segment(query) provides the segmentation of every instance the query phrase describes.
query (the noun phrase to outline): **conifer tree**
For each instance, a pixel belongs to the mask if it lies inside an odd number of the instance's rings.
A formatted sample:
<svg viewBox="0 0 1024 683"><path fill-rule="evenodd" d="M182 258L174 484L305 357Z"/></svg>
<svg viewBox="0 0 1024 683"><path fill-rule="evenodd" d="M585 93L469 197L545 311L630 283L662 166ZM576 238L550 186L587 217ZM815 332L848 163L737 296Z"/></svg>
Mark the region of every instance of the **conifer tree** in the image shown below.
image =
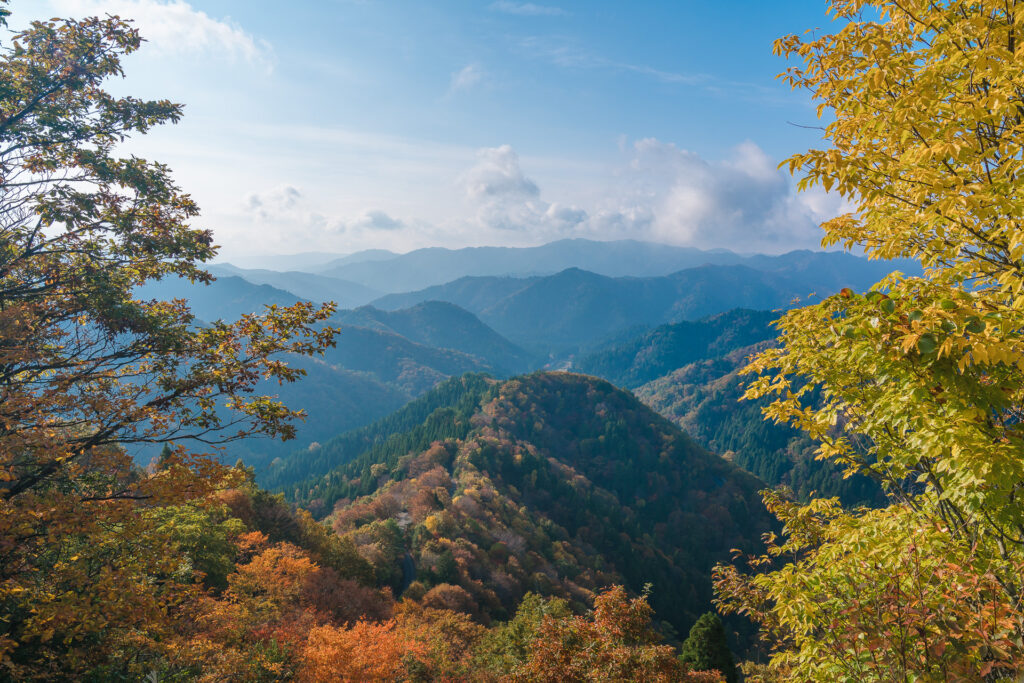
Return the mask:
<svg viewBox="0 0 1024 683"><path fill-rule="evenodd" d="M688 637L682 646L680 660L695 670L717 670L723 675L728 683L736 683L737 678L735 663L727 642L726 634L721 620L717 614L709 612L701 616L690 630Z"/></svg>

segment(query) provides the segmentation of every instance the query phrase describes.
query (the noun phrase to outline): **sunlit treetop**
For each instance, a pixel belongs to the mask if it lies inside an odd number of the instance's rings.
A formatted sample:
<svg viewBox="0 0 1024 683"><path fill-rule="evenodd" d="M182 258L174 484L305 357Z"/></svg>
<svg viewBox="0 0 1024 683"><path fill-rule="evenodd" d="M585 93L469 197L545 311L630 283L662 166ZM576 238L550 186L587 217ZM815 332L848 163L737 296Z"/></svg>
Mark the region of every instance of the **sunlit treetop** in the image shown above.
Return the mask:
<svg viewBox="0 0 1024 683"><path fill-rule="evenodd" d="M809 90L817 103L819 114L834 117L824 129L829 148L793 155L788 162L790 169L804 174L800 187L818 184L853 201L856 212L825 223L825 244L861 245L875 257L917 256L933 268L932 276L961 281L981 277L981 283L997 283L1015 292L1020 291L1024 236L1019 219L1024 213L1024 197L1018 188L1024 140L1024 56L1021 52L1024 9L998 0L963 2L837 0L831 4L833 16L845 25L828 35L786 36L775 43L775 52L803 61L783 75L792 86Z"/></svg>

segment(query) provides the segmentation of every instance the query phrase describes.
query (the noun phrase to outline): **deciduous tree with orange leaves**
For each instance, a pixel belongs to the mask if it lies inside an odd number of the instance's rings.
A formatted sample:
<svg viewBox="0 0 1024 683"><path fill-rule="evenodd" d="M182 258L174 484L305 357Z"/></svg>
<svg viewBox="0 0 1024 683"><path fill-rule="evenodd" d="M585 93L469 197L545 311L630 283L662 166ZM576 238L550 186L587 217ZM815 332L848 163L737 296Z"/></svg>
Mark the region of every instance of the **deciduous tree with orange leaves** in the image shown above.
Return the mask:
<svg viewBox="0 0 1024 683"><path fill-rule="evenodd" d="M696 683L717 683L725 679L716 672L687 672L672 647L658 644L660 637L651 626L652 610L644 597L630 599L621 585L604 591L596 598L591 618L578 616L560 617L545 616L531 645L529 660L514 672L512 680L533 682L598 681L646 681Z"/></svg>
<svg viewBox="0 0 1024 683"><path fill-rule="evenodd" d="M0 45L0 676L21 680L35 678L140 676L159 654L177 605L193 597L194 580L182 580L176 537L154 511L166 506L206 501L209 493L238 479L206 455L174 447L161 467L147 473L136 468L124 449L131 444L188 443L209 446L253 432L288 437L297 413L255 390L261 380L293 381L302 374L282 360L283 353L314 354L332 342L333 330L321 324L332 310L301 303L289 308L271 308L235 321L197 325L184 301L141 301L134 293L144 282L173 276L206 283L212 278L201 266L217 252L209 232L192 226L199 209L174 183L167 166L118 153L118 145L131 136L181 118L180 105L112 95L103 88L105 80L121 75L121 58L140 47L140 37L128 22L110 17L36 22ZM10 13L0 2L0 23Z"/></svg>

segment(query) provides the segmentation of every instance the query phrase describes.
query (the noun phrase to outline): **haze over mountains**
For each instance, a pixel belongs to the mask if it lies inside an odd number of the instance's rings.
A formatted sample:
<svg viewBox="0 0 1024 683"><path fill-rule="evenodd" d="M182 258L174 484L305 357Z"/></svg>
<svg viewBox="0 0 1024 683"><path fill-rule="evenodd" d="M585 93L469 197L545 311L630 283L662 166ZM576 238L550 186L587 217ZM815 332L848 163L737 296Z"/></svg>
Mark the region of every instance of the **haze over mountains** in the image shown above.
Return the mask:
<svg viewBox="0 0 1024 683"><path fill-rule="evenodd" d="M268 304L288 305L300 300L337 302L338 310L328 323L340 329L336 346L319 359L299 361L309 375L301 384L265 388L308 414L293 443L254 439L231 446L225 458L238 456L260 464L386 415L444 380L468 372L485 372L500 379L536 369L580 369L631 389L652 382L686 364L717 357L771 336L767 323L778 310L812 294L825 295L846 286L862 291L896 268L915 273L917 264L870 261L844 253L799 251L776 256L742 256L726 251L706 251L631 241L609 242L565 240L533 248L424 249L400 255L378 249L324 261L316 255L281 258L284 270L244 269L221 263L210 268L219 278L208 287L175 280L152 283L138 292L144 298L188 298L199 322L235 318ZM758 320L756 332L736 320ZM747 313L726 314L733 309L748 309ZM692 321L727 314L707 322ZM402 286L420 290L400 292Z"/></svg>
<svg viewBox="0 0 1024 683"><path fill-rule="evenodd" d="M322 262L309 255L283 257L273 271L303 271L362 285L372 290L388 293L416 291L469 276L515 276L550 275L572 267L611 277L648 277L668 275L677 271L704 265L745 265L761 271L794 274L822 267L827 271L834 258L856 258L845 254L802 251L776 256L753 255L745 256L726 250L706 250L630 240L600 241L581 239L565 239L535 247L472 247L460 249L428 248L397 254L383 250L368 250ZM910 272L918 270L913 262L891 262L882 266L862 260L860 275L898 269ZM288 289L284 282L266 282Z"/></svg>

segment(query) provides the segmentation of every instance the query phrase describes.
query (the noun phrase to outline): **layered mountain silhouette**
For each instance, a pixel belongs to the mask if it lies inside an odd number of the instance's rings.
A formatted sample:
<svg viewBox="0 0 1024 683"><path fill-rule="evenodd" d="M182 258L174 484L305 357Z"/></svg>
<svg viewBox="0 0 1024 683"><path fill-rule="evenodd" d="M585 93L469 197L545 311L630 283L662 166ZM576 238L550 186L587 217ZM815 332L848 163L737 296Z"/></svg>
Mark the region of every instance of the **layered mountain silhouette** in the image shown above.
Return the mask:
<svg viewBox="0 0 1024 683"><path fill-rule="evenodd" d="M347 268L384 268L400 279L410 264L433 268L441 279L473 268L488 275L463 277L418 291L379 297L372 304L340 309L329 322L340 330L336 346L319 359L292 359L308 372L302 383L262 388L308 414L293 443L254 439L231 446L225 458L239 457L258 467L388 414L450 378L473 372L503 378L546 365L593 374L635 391L651 406L692 433L702 446L721 452L771 484L786 483L805 493L810 485L858 501L869 499L874 491L849 491L835 472L823 472L812 459L813 444L794 441L796 434L762 422L758 406L736 403L742 382L735 373L751 347L774 337L768 323L795 299L828 294L844 286L863 290L898 266L913 272L907 263L875 262L842 253L794 252L778 256L742 256L633 242L604 243L570 239L531 249L493 248L459 250L421 250L403 255L377 250L335 259L326 269L337 274ZM221 277L208 287L173 279L148 285L139 292L145 298L187 298L200 321L233 319L269 304L288 305L302 299L360 301L376 293L368 285L321 273L243 269L225 265L212 268ZM520 275L529 269L540 271L570 262L583 263L621 276L606 275L574 267L546 275L500 276L496 268ZM717 259L726 262L642 277L636 274L671 269L677 265Z"/></svg>
<svg viewBox="0 0 1024 683"><path fill-rule="evenodd" d="M227 264L211 266L207 269L221 280L232 277L239 277L254 284L269 285L281 290L285 290L301 298L318 303L333 301L342 309L361 306L381 296L381 291L369 288L357 283L318 274L299 271L288 271L282 272L263 269L243 269Z"/></svg>
<svg viewBox="0 0 1024 683"><path fill-rule="evenodd" d="M504 338L470 312L451 303L438 301L427 301L408 308L395 311L386 311L369 306L339 313L331 322L349 326L355 326L398 334L414 342L432 347L459 351L476 357L498 373L503 375L514 374L532 369L538 361L536 357Z"/></svg>
<svg viewBox="0 0 1024 683"><path fill-rule="evenodd" d="M307 418L297 425L296 440L286 443L264 438L253 438L229 444L224 453L225 460L242 459L258 468L294 450L298 443L304 447L345 430L363 425L391 412L450 377L470 372L487 372L502 378L532 368L533 357L495 332L470 313L448 303L433 302L405 311L386 312L366 307L339 313L328 322L339 330L335 346L316 359L293 357L288 361L306 371L306 377L294 384L259 386L259 390L280 398L288 407L305 410ZM243 314L261 311L265 305L290 305L304 298L265 284L255 284L236 276L226 276L206 286L177 279L151 283L137 292L139 298L187 299L200 324L221 319L234 320Z"/></svg>
<svg viewBox="0 0 1024 683"><path fill-rule="evenodd" d="M459 249L429 248L398 254L377 250L356 253L319 266L302 269L354 282L388 293L408 292L446 283L466 276L509 276L520 277L551 275L572 267L611 277L649 277L667 275L681 270L707 265L747 265L757 270L792 273L830 267L846 258L856 258L840 253L799 251L779 256L745 256L726 250L704 250L631 240L597 241L582 239L566 239L535 247L475 247ZM858 259L866 271L878 272L898 269L915 274L921 268L914 262L893 262L881 267L864 259ZM815 274L818 280L826 284L820 270Z"/></svg>
<svg viewBox="0 0 1024 683"><path fill-rule="evenodd" d="M517 279L504 277L469 277L416 292L388 295L373 302L374 306L388 310L408 307L427 300L448 301L471 311L505 337L530 349L557 353L592 347L626 328L647 327L704 317L736 308L775 309L788 307L813 295L831 294L844 286L863 291L890 272L893 267L842 254L819 254L812 258L797 254L803 267L794 275L755 269L745 265L707 265L657 277L609 277L573 268L548 276Z"/></svg>

